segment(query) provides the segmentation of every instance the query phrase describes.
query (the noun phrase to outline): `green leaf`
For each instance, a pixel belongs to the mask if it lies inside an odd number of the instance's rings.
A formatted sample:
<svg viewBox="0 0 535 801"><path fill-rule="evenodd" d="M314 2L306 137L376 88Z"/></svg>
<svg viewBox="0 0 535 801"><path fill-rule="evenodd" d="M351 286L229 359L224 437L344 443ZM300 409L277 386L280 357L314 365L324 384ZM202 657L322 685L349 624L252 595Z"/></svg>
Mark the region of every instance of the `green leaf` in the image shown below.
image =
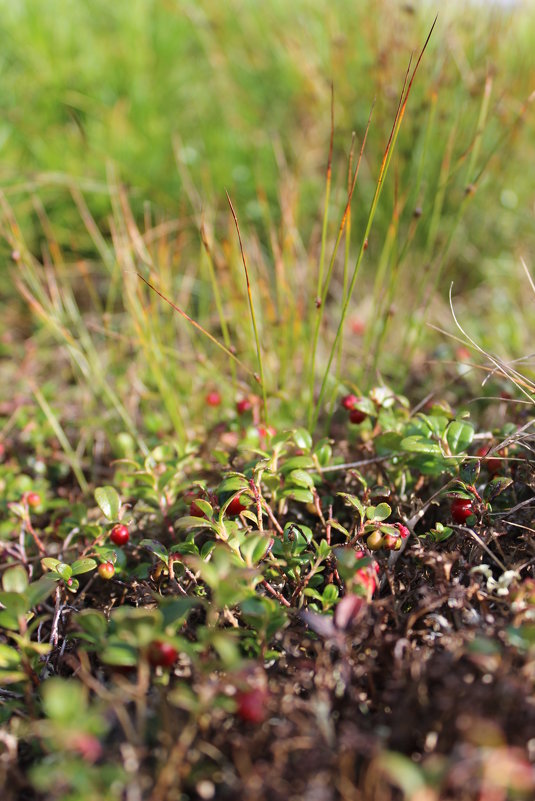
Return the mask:
<svg viewBox="0 0 535 801"><path fill-rule="evenodd" d="M294 488L290 487L282 491L281 496L283 497L292 499L300 503L305 503L305 504L313 502L313 495L309 490L300 488Z"/></svg>
<svg viewBox="0 0 535 801"><path fill-rule="evenodd" d="M344 536L349 537L349 531L342 525L336 520L333 519L329 521L331 528L338 531L344 535Z"/></svg>
<svg viewBox="0 0 535 801"><path fill-rule="evenodd" d="M168 556L168 552L164 545L157 540L149 539L144 539L138 544L142 547L148 550L155 555L168 567L169 560Z"/></svg>
<svg viewBox="0 0 535 801"><path fill-rule="evenodd" d="M369 520L378 521L382 521L388 518L391 514L391 507L386 503L381 503L375 507L371 506L366 509L366 516Z"/></svg>
<svg viewBox="0 0 535 801"><path fill-rule="evenodd" d="M286 478L287 482L301 487L307 488L311 488L314 486L314 482L312 476L305 471L300 469L296 469L289 473Z"/></svg>
<svg viewBox="0 0 535 801"><path fill-rule="evenodd" d="M309 432L304 428L297 428L293 433L293 439L298 448L305 450L310 450L312 447L312 438Z"/></svg>
<svg viewBox="0 0 535 801"><path fill-rule="evenodd" d="M53 574L49 573L40 578L39 580L30 584L26 592L29 607L32 608L46 599L55 588L56 586L56 579Z"/></svg>
<svg viewBox="0 0 535 801"><path fill-rule="evenodd" d="M100 655L100 658L103 663L114 666L129 667L135 667L139 660L138 650L133 646L129 644L120 642L110 642L104 649Z"/></svg>
<svg viewBox="0 0 535 801"><path fill-rule="evenodd" d="M214 523L204 518L200 518L195 516L185 516L176 521L175 526L180 529L185 528L208 528L217 532L217 528Z"/></svg>
<svg viewBox="0 0 535 801"><path fill-rule="evenodd" d="M56 567L56 572L66 581L72 577L73 573L71 566L65 563L60 563Z"/></svg>
<svg viewBox="0 0 535 801"><path fill-rule="evenodd" d="M85 633L92 635L90 636L97 640L101 638L106 634L108 627L108 623L104 614L95 610L85 609L80 612L75 618L77 625L81 627Z"/></svg>
<svg viewBox="0 0 535 801"><path fill-rule="evenodd" d="M20 664L21 658L20 653L14 648L0 642L0 668L11 668Z"/></svg>
<svg viewBox="0 0 535 801"><path fill-rule="evenodd" d="M61 564L60 560L50 557L45 558L41 559L41 565L45 568L55 571L58 565Z"/></svg>
<svg viewBox="0 0 535 801"><path fill-rule="evenodd" d="M86 698L83 686L79 681L54 677L46 681L42 688L44 713L51 719L59 723L70 724L80 719L87 706Z"/></svg>
<svg viewBox="0 0 535 801"><path fill-rule="evenodd" d="M314 451L317 457L319 464L323 467L328 465L332 457L332 448L327 440L322 440L317 445Z"/></svg>
<svg viewBox="0 0 535 801"><path fill-rule="evenodd" d="M233 475L224 479L218 486L217 490L218 494L229 492L234 492L241 489L249 489L249 481L245 476L239 475Z"/></svg>
<svg viewBox="0 0 535 801"><path fill-rule="evenodd" d="M4 613L4 612L12 615L15 620L25 617L31 608L25 595L14 592L0 592L0 604L6 608L0 611L0 615Z"/></svg>
<svg viewBox="0 0 535 801"><path fill-rule="evenodd" d="M293 470L306 468L311 468L315 467L313 458L309 456L296 456L292 457L280 465L280 471L285 474Z"/></svg>
<svg viewBox="0 0 535 801"><path fill-rule="evenodd" d="M20 565L15 566L7 569L2 578L2 588L7 592L24 593L29 584L28 576L24 568Z"/></svg>
<svg viewBox="0 0 535 801"><path fill-rule="evenodd" d="M426 784L422 769L413 762L407 757L401 754L393 752L384 752L376 759L377 768L387 774L389 780L402 791L404 798L413 798L418 793L425 790Z"/></svg>
<svg viewBox="0 0 535 801"><path fill-rule="evenodd" d="M361 520L365 517L365 510L364 506L358 497L347 493L341 492L337 495L343 498L344 502L347 506L351 506L357 509Z"/></svg>
<svg viewBox="0 0 535 801"><path fill-rule="evenodd" d="M411 453L424 453L440 456L443 454L439 444L421 435L415 435L404 438L401 442L400 446L402 450Z"/></svg>
<svg viewBox="0 0 535 801"><path fill-rule="evenodd" d="M477 459L466 459L461 464L459 470L459 475L462 481L471 485L475 484L479 476L480 470L480 461Z"/></svg>
<svg viewBox="0 0 535 801"><path fill-rule="evenodd" d="M257 565L265 555L272 539L262 534L248 534L245 540L240 546L240 551L248 567L253 567Z"/></svg>
<svg viewBox="0 0 535 801"><path fill-rule="evenodd" d="M323 559L328 557L331 551L331 548L325 539L322 539L319 544L317 548L318 557Z"/></svg>
<svg viewBox="0 0 535 801"><path fill-rule="evenodd" d="M322 598L324 605L330 605L334 604L337 600L339 596L339 590L337 586L333 584L328 584L325 588L323 592Z"/></svg>
<svg viewBox="0 0 535 801"><path fill-rule="evenodd" d="M114 487L108 485L106 486L97 488L94 493L95 499L104 516L110 521L117 521L121 506L121 502L118 494Z"/></svg>
<svg viewBox="0 0 535 801"><path fill-rule="evenodd" d="M471 443L474 435L474 427L468 422L460 420L453 420L448 426L446 433L446 440L450 449L450 452L454 455L465 452Z"/></svg>
<svg viewBox="0 0 535 801"><path fill-rule="evenodd" d="M162 614L159 609L146 609L143 607L137 607L121 606L111 612L110 619L110 623L113 627L113 631L117 633L117 636L133 645L140 646L146 645L152 641L157 633L161 630Z"/></svg>
<svg viewBox="0 0 535 801"><path fill-rule="evenodd" d="M75 561L71 566L72 570L72 575L74 576L89 572L90 571L96 569L97 563L94 559L87 557Z"/></svg>
<svg viewBox="0 0 535 801"><path fill-rule="evenodd" d="M498 476L491 480L486 486L484 492L484 499L491 502L508 488L513 482L512 478L501 476L503 477Z"/></svg>

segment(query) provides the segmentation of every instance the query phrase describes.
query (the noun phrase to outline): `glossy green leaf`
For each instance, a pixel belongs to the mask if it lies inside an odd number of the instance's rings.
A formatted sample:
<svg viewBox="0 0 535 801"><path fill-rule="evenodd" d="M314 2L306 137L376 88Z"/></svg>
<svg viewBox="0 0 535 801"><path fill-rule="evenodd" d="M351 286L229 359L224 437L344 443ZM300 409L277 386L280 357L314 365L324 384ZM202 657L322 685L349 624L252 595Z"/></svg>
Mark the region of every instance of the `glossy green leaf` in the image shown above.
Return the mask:
<svg viewBox="0 0 535 801"><path fill-rule="evenodd" d="M93 558L87 557L74 561L71 566L72 570L72 575L74 576L89 572L97 568L97 563Z"/></svg>
<svg viewBox="0 0 535 801"><path fill-rule="evenodd" d="M473 439L474 433L474 427L469 423L463 420L453 420L448 426L446 433L446 440L452 454L455 455L466 452Z"/></svg>
<svg viewBox="0 0 535 801"><path fill-rule="evenodd" d="M118 518L121 506L121 502L118 494L114 487L110 486L96 488L94 495L96 501L104 516L110 521L116 521Z"/></svg>

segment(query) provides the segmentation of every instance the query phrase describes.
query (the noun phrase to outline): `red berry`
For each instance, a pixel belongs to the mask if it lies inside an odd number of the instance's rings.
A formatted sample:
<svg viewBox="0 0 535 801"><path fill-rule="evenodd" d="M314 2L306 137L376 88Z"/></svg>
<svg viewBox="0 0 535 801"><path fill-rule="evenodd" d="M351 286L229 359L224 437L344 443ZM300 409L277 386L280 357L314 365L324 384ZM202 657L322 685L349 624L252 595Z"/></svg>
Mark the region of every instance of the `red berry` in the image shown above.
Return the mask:
<svg viewBox="0 0 535 801"><path fill-rule="evenodd" d="M205 397L205 403L210 406L215 407L219 406L221 403L221 396L219 392L214 390L208 393Z"/></svg>
<svg viewBox="0 0 535 801"><path fill-rule="evenodd" d="M350 422L354 424L360 424L366 419L367 415L359 409L352 409L349 416Z"/></svg>
<svg viewBox="0 0 535 801"><path fill-rule="evenodd" d="M258 433L261 438L265 438L274 436L276 434L276 430L271 426L266 426L261 424L257 428Z"/></svg>
<svg viewBox="0 0 535 801"><path fill-rule="evenodd" d="M451 513L453 521L458 524L462 524L470 517L474 514L473 505L471 499L459 498L453 498L451 505Z"/></svg>
<svg viewBox="0 0 535 801"><path fill-rule="evenodd" d="M238 415L242 415L251 410L252 404L249 398L244 398L236 402L236 410Z"/></svg>
<svg viewBox="0 0 535 801"><path fill-rule="evenodd" d="M490 457L492 458L484 459L483 463L487 470L490 475L494 475L501 472L504 466L502 460L496 457ZM476 451L476 455L484 458L492 447L483 445Z"/></svg>
<svg viewBox="0 0 535 801"><path fill-rule="evenodd" d="M106 561L108 562L101 563L98 567L98 573L101 578L105 580L110 580L114 576L115 572L115 568L112 562Z"/></svg>
<svg viewBox="0 0 535 801"><path fill-rule="evenodd" d="M226 510L227 515L232 516L236 516L240 514L244 511L247 507L242 504L238 495L237 497L233 498L229 504Z"/></svg>
<svg viewBox="0 0 535 801"><path fill-rule="evenodd" d="M259 724L263 722L266 716L266 711L265 707L268 699L268 694L265 689L257 688L252 688L247 690L238 692L236 696L237 708L236 713L243 721L254 724Z"/></svg>
<svg viewBox="0 0 535 801"><path fill-rule="evenodd" d="M202 518L206 518L206 515L202 509L197 505L196 501L192 501L189 508L189 512L190 516Z"/></svg>
<svg viewBox="0 0 535 801"><path fill-rule="evenodd" d="M341 404L344 408L348 410L352 410L359 401L359 398L353 394L350 394L343 396L341 400Z"/></svg>
<svg viewBox="0 0 535 801"><path fill-rule="evenodd" d="M41 503L41 498L39 494L35 492L26 492L23 497L28 506L33 508L38 507Z"/></svg>
<svg viewBox="0 0 535 801"><path fill-rule="evenodd" d="M168 643L157 640L150 644L148 652L148 658L151 665L155 667L159 666L164 667L171 667L175 662L178 657L178 652L174 646Z"/></svg>
<svg viewBox="0 0 535 801"><path fill-rule="evenodd" d="M120 546L126 545L129 540L130 536L129 531L127 526L123 524L116 524L112 529L110 535L110 539L113 544Z"/></svg>

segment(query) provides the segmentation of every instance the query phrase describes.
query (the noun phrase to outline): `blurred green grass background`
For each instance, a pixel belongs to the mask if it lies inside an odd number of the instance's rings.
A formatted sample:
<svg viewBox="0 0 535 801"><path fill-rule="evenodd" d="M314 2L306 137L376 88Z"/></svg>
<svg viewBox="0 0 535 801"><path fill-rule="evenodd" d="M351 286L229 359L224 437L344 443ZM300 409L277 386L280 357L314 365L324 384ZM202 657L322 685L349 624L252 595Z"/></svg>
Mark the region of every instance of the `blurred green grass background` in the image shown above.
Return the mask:
<svg viewBox="0 0 535 801"><path fill-rule="evenodd" d="M435 3L335 0L176 2L169 0L19 0L0 0L1 75L0 186L16 220L4 213L4 299L13 299L9 273L47 308L41 316L57 339L59 325L73 333L73 302L86 332L87 320L106 331L97 351L119 330L150 357L147 317L157 308L164 322L157 336L160 359L166 346L206 380L201 360L215 358L148 296L134 301L151 303L135 322L125 271L139 263L139 250L119 244L132 236L124 196L152 254L151 277L209 329L222 334L213 311L214 286L200 244L201 214L209 232L223 314L240 357L252 363L250 330L236 323L248 316L239 256L224 194L230 191L250 254L266 350L275 354L267 369L280 376L300 375L314 299L330 132L331 83L334 91L334 151L327 256L336 235L346 196L348 155L354 131L358 153L372 104L372 122L352 208L351 242L345 257L351 265L363 232L411 51L421 48L436 12ZM448 324L447 291L452 280L458 310L482 344L517 358L529 352L531 301L518 260L533 253L533 183L530 176L535 147L533 110L528 101L535 87L535 11L526 3L511 11L491 4L440 3L438 23L413 90L351 310L351 320L365 322L365 337L350 345L341 370L361 381L363 363L373 373L385 353L394 358L381 365L401 380L425 333L424 351L436 344L424 323ZM329 297L334 322L327 320L324 338L328 341L345 288L342 265L337 264ZM37 259L30 271L18 262L10 271L8 256L14 242ZM105 361L118 369L126 351L117 346ZM29 320L19 312L13 324L26 336ZM104 240L87 233L90 212ZM283 377L271 390L287 392L292 382Z"/></svg>

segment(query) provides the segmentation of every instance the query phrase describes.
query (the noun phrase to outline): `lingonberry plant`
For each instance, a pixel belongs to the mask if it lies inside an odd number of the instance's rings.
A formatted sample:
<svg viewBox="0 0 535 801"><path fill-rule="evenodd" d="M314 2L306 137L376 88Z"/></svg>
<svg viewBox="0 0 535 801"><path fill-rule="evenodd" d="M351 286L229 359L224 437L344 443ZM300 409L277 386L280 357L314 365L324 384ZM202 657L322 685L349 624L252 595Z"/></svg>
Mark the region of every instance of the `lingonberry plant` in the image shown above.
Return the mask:
<svg viewBox="0 0 535 801"><path fill-rule="evenodd" d="M65 176L40 197L24 197L20 185L5 189L23 216L31 209L32 239L1 196L2 233L12 254L13 277L41 325L34 336L14 303L0 346L29 371L30 380L19 394L9 373L0 405L0 762L6 800L257 798L260 786L267 797L522 798L534 797L531 742L535 719L529 697L533 675L533 379L513 352L510 362L488 355L469 337L451 347L440 333L423 340L424 320L441 325L441 299L432 290L470 268L470 283L475 296L484 265L485 302L470 297L471 324L483 342L490 297L501 297L497 328L517 349L527 327L505 311L503 238L527 217L515 211L530 187L517 187L510 159L490 158L508 137L520 139L527 108L509 87L514 63L522 61L531 93L527 33L492 11L495 45L489 55L482 34L484 12L474 16L477 46L451 29L420 89L413 67L398 81L398 56L412 47L426 8L355 7L336 22L345 1L331 6L328 26L320 3L274 4L272 34L263 11L208 1L175 15L171 4L153 0L148 59L143 3L133 4L126 25L101 25L96 40L82 3L50 17L52 28L39 32L35 24L40 12L6 5L2 26L18 35L6 38L6 105L14 98L8 82L39 64L38 86L56 97L71 146L101 153L107 108L122 152L135 154L136 188L131 197L110 168L110 208L97 180L89 184ZM357 115L350 154L336 133L333 120L322 225L309 188L316 180L303 159L303 132L315 151L329 131L309 124L311 91L328 60L335 72L357 57L366 83L362 95L379 95L368 126ZM230 118L248 124L269 110L252 172L250 153L241 165L226 160L235 206L228 213L198 197L192 172L206 194L211 182L209 158L224 141L245 149L223 129ZM143 142L166 131L143 113L145 95L156 105L165 94L166 75L191 84L181 99L181 139L172 139L182 195L179 221L164 220L165 197L176 199L167 148L153 148L149 159L138 158ZM37 178L51 173L27 165L57 140L34 114L54 114L52 103L35 104L30 116L40 146L22 136L25 114L7 110L0 136L4 153L24 145L24 166ZM123 81L135 67L144 79L130 82L136 91L122 104L117 82L83 80L84 65L99 65L99 39L114 36L114 72ZM219 119L206 136L192 94L196 75L217 67L217 80L204 80L204 111ZM500 198L492 220L479 236L465 210L485 196ZM143 204L143 173L166 161L164 189L157 187L157 205ZM276 132L281 98L299 97L299 129ZM71 216L58 222L64 183L86 226L79 241ZM313 30L320 46L311 60L300 44L300 30ZM64 75L56 53L64 47L77 54ZM346 113L347 86L332 101L333 116ZM165 52L182 54L181 70L165 69ZM280 187L265 182L266 163L276 163ZM507 182L491 180L494 163L507 163ZM195 118L195 148L182 129L192 111ZM29 35L31 58L20 59L21 38ZM534 147L523 136L522 171ZM483 252L490 235L500 260ZM452 85L463 84L462 115ZM239 103L229 102L229 87L238 86ZM136 119L143 119L143 136L135 142ZM515 247L530 252L529 242L513 237ZM330 186L343 157L343 179ZM482 76L481 64L503 65ZM52 358L42 346L59 341ZM73 49L72 30L84 31Z"/></svg>

